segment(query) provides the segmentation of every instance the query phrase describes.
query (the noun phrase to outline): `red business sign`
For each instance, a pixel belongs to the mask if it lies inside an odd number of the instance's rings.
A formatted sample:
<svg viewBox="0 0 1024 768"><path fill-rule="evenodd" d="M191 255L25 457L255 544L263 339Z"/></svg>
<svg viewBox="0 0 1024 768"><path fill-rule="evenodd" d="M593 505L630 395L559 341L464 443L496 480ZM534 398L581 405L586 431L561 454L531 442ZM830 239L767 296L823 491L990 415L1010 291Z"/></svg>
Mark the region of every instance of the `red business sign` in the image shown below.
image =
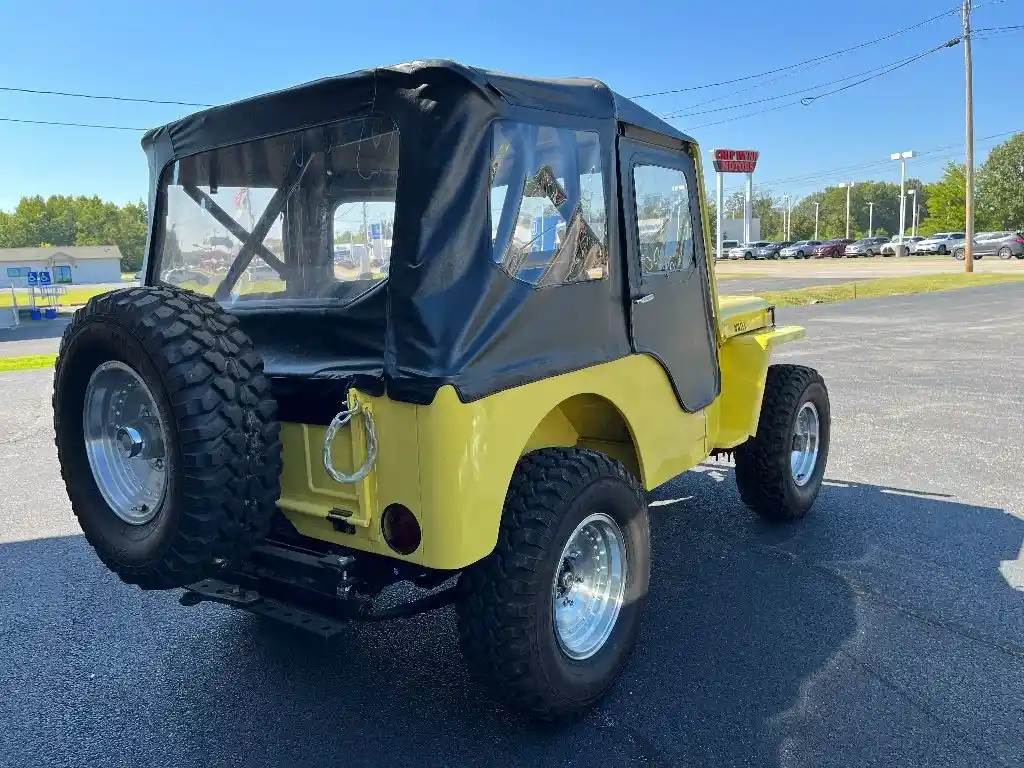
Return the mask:
<svg viewBox="0 0 1024 768"><path fill-rule="evenodd" d="M759 151L747 150L715 149L713 153L713 166L716 172L727 173L754 173L759 156Z"/></svg>

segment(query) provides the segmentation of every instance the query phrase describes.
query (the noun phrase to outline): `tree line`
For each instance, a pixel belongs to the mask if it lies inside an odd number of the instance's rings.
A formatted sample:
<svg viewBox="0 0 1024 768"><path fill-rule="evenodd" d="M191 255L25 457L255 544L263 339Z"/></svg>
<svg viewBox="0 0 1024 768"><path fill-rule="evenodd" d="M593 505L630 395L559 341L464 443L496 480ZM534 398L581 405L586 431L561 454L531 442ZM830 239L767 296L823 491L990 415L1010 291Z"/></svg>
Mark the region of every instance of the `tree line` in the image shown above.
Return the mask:
<svg viewBox="0 0 1024 768"><path fill-rule="evenodd" d="M122 270L134 272L141 269L147 234L147 207L144 202L130 203L121 206L101 200L98 196L56 196L45 198L39 196L23 197L12 213L0 211L0 248L66 246L117 245L122 255Z"/></svg>
<svg viewBox="0 0 1024 768"><path fill-rule="evenodd" d="M1018 134L993 149L976 173L974 231L997 230L1024 230L1024 134ZM913 177L906 182L907 192L905 234L910 234L915 202L918 207L918 233L924 235L945 231L964 231L966 222L966 185L964 165L950 162L939 180L928 185ZM898 183L871 181L856 182L850 193L850 237L868 236L870 222L872 234L893 236L899 233L900 205L900 188ZM810 239L815 235L815 203L819 204L818 238L823 240L846 236L846 186L830 186L799 199L792 207L791 240ZM784 240L784 200L781 195L755 189L753 200L753 216L759 219L762 239ZM738 190L724 201L726 218L743 218L744 193ZM716 227L714 203L711 207L712 231ZM874 204L872 217L869 202Z"/></svg>

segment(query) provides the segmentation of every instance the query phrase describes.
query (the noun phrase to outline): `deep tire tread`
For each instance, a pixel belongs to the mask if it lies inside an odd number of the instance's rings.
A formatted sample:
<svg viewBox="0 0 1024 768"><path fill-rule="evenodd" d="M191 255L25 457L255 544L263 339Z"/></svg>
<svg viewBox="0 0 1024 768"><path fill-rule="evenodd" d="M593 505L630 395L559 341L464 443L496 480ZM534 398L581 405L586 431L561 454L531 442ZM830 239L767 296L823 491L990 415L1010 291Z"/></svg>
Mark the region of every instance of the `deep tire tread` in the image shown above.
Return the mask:
<svg viewBox="0 0 1024 768"><path fill-rule="evenodd" d="M793 481L789 469L788 461L780 461L780 455L788 456L792 438L792 420L801 403L804 394L811 385L817 383L825 387L824 379L812 368L788 364L770 365L767 372L765 391L756 435L735 449L735 476L740 497L749 508L761 516L775 521L788 521L803 517L808 509L794 504L788 490ZM827 457L827 452L818 459L823 463Z"/></svg>
<svg viewBox="0 0 1024 768"><path fill-rule="evenodd" d="M60 386L70 346L76 333L88 323L115 323L139 340L162 379L176 420L181 460L177 470L181 508L178 530L158 560L143 567L129 567L114 559L85 523L82 530L102 561L124 581L148 589L164 589L186 585L206 578L225 564L241 559L266 535L279 498L282 451L276 405L260 359L247 336L237 326L237 319L225 312L213 299L178 288L164 286L120 289L93 298L76 313L63 335L55 367L54 426L59 436L61 418L81 418L81 414L62 413ZM81 520L89 511L92 478L69 472L66 452L74 449L56 440L63 478L75 513Z"/></svg>
<svg viewBox="0 0 1024 768"><path fill-rule="evenodd" d="M551 587L539 576L546 554L555 546L561 547L564 542L553 542L566 505L588 485L601 477L614 477L629 485L640 505L646 506L646 497L637 479L618 461L594 451L571 448L546 448L520 458L507 494L496 547L492 554L460 575L460 599L456 602L460 647L474 677L511 706L541 720L558 721L574 718L600 697L602 691L586 703L559 701L540 672L531 664L530 642L537 631L536 596ZM642 516L646 532L647 518Z"/></svg>

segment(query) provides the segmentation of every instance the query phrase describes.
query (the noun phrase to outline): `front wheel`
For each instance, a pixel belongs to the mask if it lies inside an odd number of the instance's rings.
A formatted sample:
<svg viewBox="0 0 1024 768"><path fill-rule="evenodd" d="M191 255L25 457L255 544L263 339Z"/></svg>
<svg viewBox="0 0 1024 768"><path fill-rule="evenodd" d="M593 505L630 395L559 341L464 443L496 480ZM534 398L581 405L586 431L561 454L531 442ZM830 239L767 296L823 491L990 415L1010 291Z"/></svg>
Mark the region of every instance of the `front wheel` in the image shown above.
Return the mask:
<svg viewBox="0 0 1024 768"><path fill-rule="evenodd" d="M757 433L735 450L735 474L739 493L745 504L762 517L778 521L786 521L804 517L814 503L823 478L830 444L830 404L824 380L815 369L793 365L772 365L768 370Z"/></svg>
<svg viewBox="0 0 1024 768"><path fill-rule="evenodd" d="M938 255L945 255L948 253L947 249L945 245L940 245L937 250Z"/></svg>
<svg viewBox="0 0 1024 768"><path fill-rule="evenodd" d="M865 257L871 258L875 255L873 251L869 249L870 250L866 250Z"/></svg>
<svg viewBox="0 0 1024 768"><path fill-rule="evenodd" d="M495 551L460 575L457 607L460 645L472 675L512 707L543 720L562 720L583 713L603 696L619 674L635 642L647 596L650 566L649 527L645 494L637 481L620 463L598 452L550 447L520 458L508 491Z"/></svg>

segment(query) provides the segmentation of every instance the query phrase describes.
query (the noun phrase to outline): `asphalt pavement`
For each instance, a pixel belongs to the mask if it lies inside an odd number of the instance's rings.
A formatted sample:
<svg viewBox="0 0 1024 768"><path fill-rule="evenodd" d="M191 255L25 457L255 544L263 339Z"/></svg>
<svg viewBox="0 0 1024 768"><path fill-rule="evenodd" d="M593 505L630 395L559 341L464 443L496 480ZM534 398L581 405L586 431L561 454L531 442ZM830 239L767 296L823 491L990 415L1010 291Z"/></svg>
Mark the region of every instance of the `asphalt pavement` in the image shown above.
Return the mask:
<svg viewBox="0 0 1024 768"><path fill-rule="evenodd" d="M418 766L1024 766L1024 471L1020 460L1024 437L1024 345L1018 331L1024 286L1001 285L953 292L779 310L779 322L806 324L809 339L780 349L780 360L816 365L829 383L834 421L827 485L809 519L788 527L763 524L740 505L728 464L707 464L655 492L651 595L639 646L623 677L602 705L576 725L561 729L537 727L491 703L470 683L457 649L450 610L386 625L358 625L329 642L216 605L182 608L173 593L146 593L123 585L102 567L80 535L60 482L52 441L49 370L0 374L0 766L278 766L321 765Z"/></svg>

